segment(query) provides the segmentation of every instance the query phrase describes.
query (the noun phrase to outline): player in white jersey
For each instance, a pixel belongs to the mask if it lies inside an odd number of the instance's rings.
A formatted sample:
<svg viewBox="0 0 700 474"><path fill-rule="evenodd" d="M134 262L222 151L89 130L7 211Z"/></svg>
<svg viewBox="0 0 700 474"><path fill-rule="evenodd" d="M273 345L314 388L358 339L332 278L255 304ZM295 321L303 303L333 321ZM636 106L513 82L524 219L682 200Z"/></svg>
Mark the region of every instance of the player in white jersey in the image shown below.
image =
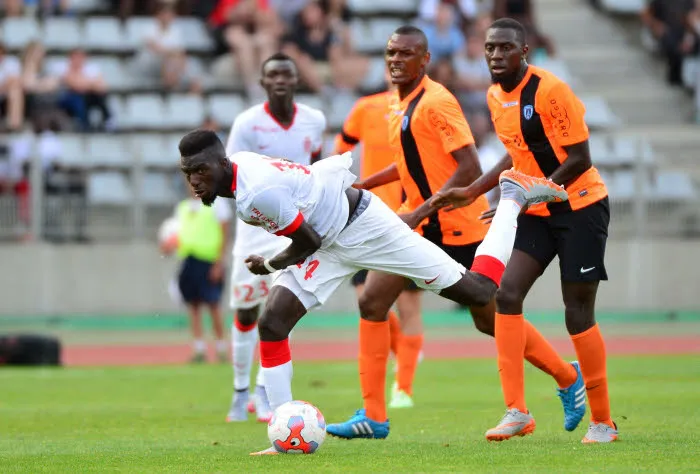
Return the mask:
<svg viewBox="0 0 700 474"><path fill-rule="evenodd" d="M253 106L238 116L233 123L226 147L227 155L239 152L254 152L273 157L282 157L303 165L308 165L319 159L326 122L323 112L294 101L294 93L299 81L296 65L288 55L278 53L263 61L261 83L267 95L267 102ZM227 418L229 422L248 420L248 411L255 411L258 421L268 422L271 414L262 379L262 371L258 368L253 403L249 403L249 389L252 363L258 340L257 323L260 305L268 295L272 282L272 275L255 275L249 271L244 261L247 256L256 254L271 258L290 244L288 239L272 235L262 229L249 225L238 219L236 226L233 250L233 262L231 280L231 308L236 311L231 331L234 380L234 392Z"/></svg>
<svg viewBox="0 0 700 474"><path fill-rule="evenodd" d="M401 275L414 281L417 285L465 306L486 306L496 291L511 253L517 227L517 219L523 208L534 203L567 200L567 194L561 187L543 178L533 178L511 170L503 173L500 179L501 199L487 236L477 250L472 268L469 272L437 246L411 230L390 208L370 193L351 187L356 177L349 171L352 161L349 153L333 156L309 166L244 152L236 153L227 159L225 148L214 132L196 129L180 140L181 169L196 194L205 205L211 205L217 196L232 197L237 201L237 216L247 223L261 227L271 234L287 236L292 242L272 259L251 254L245 261L251 273L262 275L278 272L258 322L261 360L265 386L272 410L291 400L292 365L288 334L308 310L322 305L336 289L358 271L364 269ZM389 351L389 326L385 323L389 308L381 301L360 298L359 305L362 321L377 330L371 332L373 338L386 341L385 350ZM377 437L387 437L390 423L367 419L365 427ZM273 447L253 454L278 454Z"/></svg>

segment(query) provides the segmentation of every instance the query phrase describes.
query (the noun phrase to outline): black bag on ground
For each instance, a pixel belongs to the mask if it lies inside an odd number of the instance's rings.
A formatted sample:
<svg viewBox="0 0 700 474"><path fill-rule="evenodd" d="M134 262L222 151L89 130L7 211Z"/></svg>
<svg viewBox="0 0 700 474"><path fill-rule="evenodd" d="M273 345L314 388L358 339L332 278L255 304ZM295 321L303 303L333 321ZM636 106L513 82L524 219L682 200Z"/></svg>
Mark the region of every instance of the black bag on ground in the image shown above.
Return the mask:
<svg viewBox="0 0 700 474"><path fill-rule="evenodd" d="M59 340L55 337L34 335L19 334L17 335L0 335L0 366L7 365L23 365L27 366L36 365L61 365L61 345Z"/></svg>

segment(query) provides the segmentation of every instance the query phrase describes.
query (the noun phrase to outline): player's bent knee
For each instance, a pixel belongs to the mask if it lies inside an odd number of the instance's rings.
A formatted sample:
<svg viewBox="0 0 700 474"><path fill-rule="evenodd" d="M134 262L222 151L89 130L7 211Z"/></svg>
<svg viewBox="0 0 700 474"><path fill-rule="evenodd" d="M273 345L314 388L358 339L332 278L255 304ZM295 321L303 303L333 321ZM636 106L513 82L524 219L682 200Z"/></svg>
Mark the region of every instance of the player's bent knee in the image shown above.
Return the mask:
<svg viewBox="0 0 700 474"><path fill-rule="evenodd" d="M517 314L522 313L522 308L524 296L520 291L512 287L507 286L503 286L497 290L495 297L497 311L501 313L510 314Z"/></svg>
<svg viewBox="0 0 700 474"><path fill-rule="evenodd" d="M274 312L265 309L258 320L258 326L259 336L261 341L281 341L288 337L291 330L285 323L284 318Z"/></svg>
<svg viewBox="0 0 700 474"><path fill-rule="evenodd" d="M369 321L383 321L387 320L389 311L393 302L392 300L388 305L380 298L375 298L367 295L367 293L363 293L358 300L359 311L362 318Z"/></svg>
<svg viewBox="0 0 700 474"><path fill-rule="evenodd" d="M255 308L239 309L236 312L236 321L243 326L250 326L256 323L258 319L259 307L253 307Z"/></svg>

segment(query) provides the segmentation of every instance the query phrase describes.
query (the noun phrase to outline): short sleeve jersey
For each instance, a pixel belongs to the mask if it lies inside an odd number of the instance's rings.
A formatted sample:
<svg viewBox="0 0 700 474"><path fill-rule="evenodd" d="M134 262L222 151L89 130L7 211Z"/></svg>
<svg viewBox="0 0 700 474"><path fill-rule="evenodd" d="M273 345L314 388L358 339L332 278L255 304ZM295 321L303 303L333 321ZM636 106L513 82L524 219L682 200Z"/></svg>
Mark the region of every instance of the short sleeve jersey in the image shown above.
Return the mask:
<svg viewBox="0 0 700 474"><path fill-rule="evenodd" d="M565 147L587 141L590 135L584 119L585 107L567 84L551 73L535 66L529 66L526 75L518 86L512 92L504 92L499 84L490 87L487 98L496 133L512 158L514 168L531 176L549 177L568 157ZM607 189L597 169L593 166L566 187L570 199L563 203L538 204L530 207L526 213L543 216L580 209L607 197Z"/></svg>
<svg viewBox="0 0 700 474"><path fill-rule="evenodd" d="M360 98L356 103L343 124L342 131L336 136L335 149L337 153L343 153L352 149L361 142L362 150L360 165L360 177L364 179L386 168L394 163L393 154L389 141L389 129L388 125L390 101L394 95L389 91ZM402 190L399 181L371 189L378 197L394 211L398 209L402 200Z"/></svg>
<svg viewBox="0 0 700 474"><path fill-rule="evenodd" d="M397 99L391 104L390 120L390 139L402 186L406 194L406 199L400 211L413 211L440 189L457 170L458 164L451 152L475 143L470 128L456 99L447 89L426 76L415 90L402 100ZM489 227L477 218L489 207L486 198L482 195L471 205L451 212L439 211L415 229L434 243L455 246L466 245L482 241Z"/></svg>

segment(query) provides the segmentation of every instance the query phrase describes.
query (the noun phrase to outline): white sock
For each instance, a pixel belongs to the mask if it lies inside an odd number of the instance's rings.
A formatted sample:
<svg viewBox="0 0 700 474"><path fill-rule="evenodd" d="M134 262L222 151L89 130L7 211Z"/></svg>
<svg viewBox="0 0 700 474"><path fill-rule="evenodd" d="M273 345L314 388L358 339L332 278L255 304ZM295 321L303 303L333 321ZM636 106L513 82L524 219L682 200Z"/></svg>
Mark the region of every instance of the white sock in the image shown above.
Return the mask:
<svg viewBox="0 0 700 474"><path fill-rule="evenodd" d="M292 396L291 383L293 372L291 360L275 367L262 368L261 371L263 375L265 387L271 410L274 412L280 406L285 403L293 400Z"/></svg>
<svg viewBox="0 0 700 474"><path fill-rule="evenodd" d="M258 340L258 333L256 325L245 327L239 326L236 320L232 326L232 355L234 378L234 390L240 390L248 388L250 384L250 376L252 363ZM248 329L243 331L240 329Z"/></svg>
<svg viewBox="0 0 700 474"><path fill-rule="evenodd" d="M200 339L201 340L195 340L193 343L193 349L195 353L200 354L205 352L206 350L206 343L205 341Z"/></svg>
<svg viewBox="0 0 700 474"><path fill-rule="evenodd" d="M476 250L472 271L484 275L492 280L499 286L502 275L511 256L517 230L517 220L521 210L521 206L513 200L507 199L501 199L499 203L488 232L483 241Z"/></svg>
<svg viewBox="0 0 700 474"><path fill-rule="evenodd" d="M263 372L263 368L261 364L260 364L258 368L257 374L256 377L256 386L265 386L264 376Z"/></svg>

